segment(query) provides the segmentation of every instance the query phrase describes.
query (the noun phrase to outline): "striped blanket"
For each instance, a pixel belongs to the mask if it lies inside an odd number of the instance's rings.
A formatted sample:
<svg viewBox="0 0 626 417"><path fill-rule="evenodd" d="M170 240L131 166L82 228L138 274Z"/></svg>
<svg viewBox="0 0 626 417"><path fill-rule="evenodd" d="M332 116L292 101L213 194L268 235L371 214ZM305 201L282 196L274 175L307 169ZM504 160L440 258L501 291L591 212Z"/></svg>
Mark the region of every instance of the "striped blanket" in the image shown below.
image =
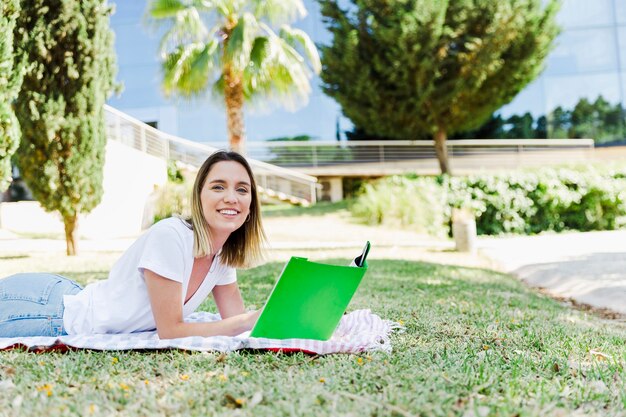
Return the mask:
<svg viewBox="0 0 626 417"><path fill-rule="evenodd" d="M325 341L302 339L290 339L280 340L249 337L249 332L233 337L220 336L208 337L191 337L163 340L159 339L155 331L125 334L74 335L55 337L34 337L0 338L0 350L16 348L25 348L32 351L42 352L56 350L91 349L98 350L175 349L198 351L219 351L224 352L242 349L260 349L290 351L300 351L313 354L348 353L357 353L367 351L380 350L391 352L390 333L401 326L394 322L382 319L368 310L357 310L343 316L341 322L331 338ZM219 315L206 312L195 312L185 320L192 322L203 322L219 320Z"/></svg>

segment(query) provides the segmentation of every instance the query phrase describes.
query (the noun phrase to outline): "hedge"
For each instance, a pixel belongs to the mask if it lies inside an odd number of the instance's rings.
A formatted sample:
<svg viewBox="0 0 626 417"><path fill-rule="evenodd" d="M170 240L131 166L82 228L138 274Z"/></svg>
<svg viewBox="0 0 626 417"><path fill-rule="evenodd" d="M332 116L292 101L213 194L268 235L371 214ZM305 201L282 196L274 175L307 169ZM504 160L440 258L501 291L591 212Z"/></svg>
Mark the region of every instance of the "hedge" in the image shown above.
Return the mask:
<svg viewBox="0 0 626 417"><path fill-rule="evenodd" d="M626 220L626 171L600 171L589 168L584 170L564 169L545 169L535 172L518 172L507 174L485 174L460 177L388 177L372 183L364 184L351 208L353 215L368 223L396 225L432 234L449 233L451 208L466 208L475 214L477 234L492 235L504 233L532 234L547 231L576 230L580 231L603 230L613 230L622 227Z"/></svg>

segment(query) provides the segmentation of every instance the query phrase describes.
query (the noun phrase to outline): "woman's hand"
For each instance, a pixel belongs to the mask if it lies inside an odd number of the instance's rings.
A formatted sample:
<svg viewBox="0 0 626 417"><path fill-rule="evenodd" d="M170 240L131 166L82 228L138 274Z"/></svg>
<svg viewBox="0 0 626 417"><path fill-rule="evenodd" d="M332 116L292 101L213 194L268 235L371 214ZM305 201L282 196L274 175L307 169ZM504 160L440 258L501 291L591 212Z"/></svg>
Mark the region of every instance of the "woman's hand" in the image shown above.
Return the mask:
<svg viewBox="0 0 626 417"><path fill-rule="evenodd" d="M242 314L244 320L243 324L247 331L252 329L258 320L259 317L261 313L261 310L255 310Z"/></svg>
<svg viewBox="0 0 626 417"><path fill-rule="evenodd" d="M249 330L253 327L261 311L255 311L237 314L215 322L201 323L189 323L184 321L182 311L182 284L163 277L145 268L144 275L149 297L158 335L162 339L170 339L191 336L213 336L217 335L234 336ZM231 314L235 311L229 311Z"/></svg>

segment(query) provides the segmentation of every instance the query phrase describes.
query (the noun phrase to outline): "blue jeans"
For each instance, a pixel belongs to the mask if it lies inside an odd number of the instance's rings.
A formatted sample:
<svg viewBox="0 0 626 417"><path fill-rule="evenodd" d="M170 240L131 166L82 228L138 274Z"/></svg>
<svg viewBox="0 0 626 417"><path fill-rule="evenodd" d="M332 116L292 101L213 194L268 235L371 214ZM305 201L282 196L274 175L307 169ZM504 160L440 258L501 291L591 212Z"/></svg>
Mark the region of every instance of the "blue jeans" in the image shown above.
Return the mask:
<svg viewBox="0 0 626 417"><path fill-rule="evenodd" d="M82 287L70 280L59 275L44 273L20 273L0 280L0 337L49 336L61 336L67 334L63 327L63 314L64 310L63 295L72 295L81 291Z"/></svg>

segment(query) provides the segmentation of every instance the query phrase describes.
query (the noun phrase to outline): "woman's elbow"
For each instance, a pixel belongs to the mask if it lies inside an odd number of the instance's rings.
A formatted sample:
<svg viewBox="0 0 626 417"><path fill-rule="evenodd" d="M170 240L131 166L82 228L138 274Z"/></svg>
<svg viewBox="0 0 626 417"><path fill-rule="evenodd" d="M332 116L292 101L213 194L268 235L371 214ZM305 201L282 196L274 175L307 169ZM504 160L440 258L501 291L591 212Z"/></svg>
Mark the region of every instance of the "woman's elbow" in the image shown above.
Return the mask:
<svg viewBox="0 0 626 417"><path fill-rule="evenodd" d="M175 325L157 325L157 334L160 339L173 339L177 338L182 337L179 326Z"/></svg>

